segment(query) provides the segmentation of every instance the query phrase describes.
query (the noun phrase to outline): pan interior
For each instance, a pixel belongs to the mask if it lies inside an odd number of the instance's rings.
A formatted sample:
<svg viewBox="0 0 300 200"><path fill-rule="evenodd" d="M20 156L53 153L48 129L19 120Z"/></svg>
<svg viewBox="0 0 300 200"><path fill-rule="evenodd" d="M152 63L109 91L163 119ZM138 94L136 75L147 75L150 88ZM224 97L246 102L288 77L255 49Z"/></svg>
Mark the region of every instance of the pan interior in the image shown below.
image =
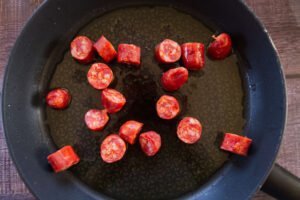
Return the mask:
<svg viewBox="0 0 300 200"><path fill-rule="evenodd" d="M115 74L115 79L111 86L124 94L127 99L127 103L123 110L118 113L110 115L110 122L103 131L97 132L88 131L84 123L84 113L91 108L102 108L100 97L101 92L92 88L85 77L90 65L79 64L71 58L69 51L65 52L63 59L57 66L50 83L49 88L62 87L69 89L73 98L69 108L62 111L46 108L46 118L50 134L58 148L68 144L74 146L82 161L71 169L72 173L83 182L92 188L111 197L121 199L168 199L178 197L200 187L218 170L222 167L228 158L228 154L219 150L219 136L221 132L228 132L241 133L244 124L243 113L243 101L244 93L236 56L234 54L222 61L213 61L207 58L205 69L200 71L190 72L188 83L176 92L170 93L163 91L159 83L162 72L172 67L178 66L182 63L176 63L170 66L159 65L154 58L154 46L165 38L173 39L179 43L198 41L208 45L214 32L193 17L169 7L138 7L134 8L123 8L108 13L93 20L79 31L77 35L86 35L95 41L103 34L112 42L115 47L120 43L134 43L142 48L142 64L140 69L122 65L115 62L109 64ZM117 133L121 124L130 119L138 120L144 123L143 131L154 130L161 134L162 140L162 147L159 153L153 157L146 157L137 144L128 147L125 157L119 162L112 164L105 164L99 156L99 146L105 137L112 133ZM203 126L202 138L198 143L191 145L185 144L176 137L176 126L179 120L185 116L192 116L198 118ZM171 94L179 100L182 109L180 114L176 119L169 121L158 119L155 109L156 100L163 94ZM100 58L96 59L101 62Z"/></svg>

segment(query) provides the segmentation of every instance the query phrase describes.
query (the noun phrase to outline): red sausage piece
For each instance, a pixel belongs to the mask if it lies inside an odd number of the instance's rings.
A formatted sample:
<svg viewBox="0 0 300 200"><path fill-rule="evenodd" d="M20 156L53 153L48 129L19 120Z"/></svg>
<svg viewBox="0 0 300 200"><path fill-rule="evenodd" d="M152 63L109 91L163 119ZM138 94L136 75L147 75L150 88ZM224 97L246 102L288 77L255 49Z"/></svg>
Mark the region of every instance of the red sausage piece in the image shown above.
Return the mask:
<svg viewBox="0 0 300 200"><path fill-rule="evenodd" d="M104 162L108 163L112 163L121 160L125 154L126 150L126 144L122 138L119 135L115 134L111 134L105 138L100 147L100 154Z"/></svg>
<svg viewBox="0 0 300 200"><path fill-rule="evenodd" d="M217 36L212 36L214 40L215 41L211 42L208 48L208 54L211 58L220 60L225 58L231 53L232 49L232 43L231 39L229 35L225 33L221 33L221 34L216 37Z"/></svg>
<svg viewBox="0 0 300 200"><path fill-rule="evenodd" d="M226 151L232 152L232 153L244 156L247 156L248 150L252 142L253 141L249 138L234 134L230 133L225 133L225 135L222 143L220 148Z"/></svg>
<svg viewBox="0 0 300 200"><path fill-rule="evenodd" d="M93 47L93 43L88 37L84 36L78 36L71 42L70 49L72 57L82 63L88 63L93 61L94 55Z"/></svg>
<svg viewBox="0 0 300 200"><path fill-rule="evenodd" d="M112 70L106 64L102 63L94 63L90 68L87 74L87 77L88 81L92 87L99 90L107 88L110 84L113 81L114 77Z"/></svg>
<svg viewBox="0 0 300 200"><path fill-rule="evenodd" d="M163 119L169 120L174 118L179 114L180 110L180 106L176 98L173 97L168 95L164 95L160 97L156 104L156 110L159 117Z"/></svg>
<svg viewBox="0 0 300 200"><path fill-rule="evenodd" d="M174 91L179 89L188 79L188 71L186 68L182 67L176 67L178 68L171 69L162 74L161 83L164 89L168 91Z"/></svg>
<svg viewBox="0 0 300 200"><path fill-rule="evenodd" d="M65 146L59 150L51 154L47 157L47 159L49 163L52 167L55 172L60 172L65 170L76 164L80 161L80 159L72 147L68 145L69 146Z"/></svg>
<svg viewBox="0 0 300 200"><path fill-rule="evenodd" d="M57 109L62 109L67 108L71 101L71 96L68 90L63 88L52 89L47 95L46 100L48 106Z"/></svg>
<svg viewBox="0 0 300 200"><path fill-rule="evenodd" d="M161 146L161 138L159 134L153 131L147 131L149 132L145 132L139 135L139 141L141 148L146 155L149 156L154 156L159 150Z"/></svg>
<svg viewBox="0 0 300 200"><path fill-rule="evenodd" d="M105 62L109 62L113 60L117 55L117 53L115 49L111 43L110 41L109 41L102 35L98 41L94 44L94 47L98 53L102 58Z"/></svg>
<svg viewBox="0 0 300 200"><path fill-rule="evenodd" d="M176 42L172 40L168 39L165 39L165 40L158 44L155 48L155 54L158 61L158 62L165 63L173 63L179 60L181 56L181 50L180 45Z"/></svg>
<svg viewBox="0 0 300 200"><path fill-rule="evenodd" d="M202 126L200 122L196 119L191 117L184 117L179 123L177 129L177 135L179 139L185 143L190 144L192 144L196 142L200 139L202 132Z"/></svg>
<svg viewBox="0 0 300 200"><path fill-rule="evenodd" d="M143 126L143 123L138 122L133 120L130 120L126 122L120 127L119 134L121 138L128 142L128 143L133 145L134 144L137 137L137 136L141 130Z"/></svg>
<svg viewBox="0 0 300 200"><path fill-rule="evenodd" d="M101 99L102 103L103 106L107 109L108 113L115 113L121 110L125 104L126 103L126 99L125 98L121 93L116 90L112 89L106 89L102 91Z"/></svg>
<svg viewBox="0 0 300 200"><path fill-rule="evenodd" d="M205 63L204 46L202 43L185 43L181 45L182 54L182 58L184 65L187 69L194 70L199 70L203 68Z"/></svg>
<svg viewBox="0 0 300 200"><path fill-rule="evenodd" d="M109 117L106 110L105 110L92 109L87 112L86 111L85 118L85 122L87 127L91 130L95 131L99 131L103 129L109 120Z"/></svg>
<svg viewBox="0 0 300 200"><path fill-rule="evenodd" d="M118 49L118 59L117 59L119 63L121 63L133 65L138 66L140 65L140 61L141 51L140 47L137 46L132 44L119 44Z"/></svg>

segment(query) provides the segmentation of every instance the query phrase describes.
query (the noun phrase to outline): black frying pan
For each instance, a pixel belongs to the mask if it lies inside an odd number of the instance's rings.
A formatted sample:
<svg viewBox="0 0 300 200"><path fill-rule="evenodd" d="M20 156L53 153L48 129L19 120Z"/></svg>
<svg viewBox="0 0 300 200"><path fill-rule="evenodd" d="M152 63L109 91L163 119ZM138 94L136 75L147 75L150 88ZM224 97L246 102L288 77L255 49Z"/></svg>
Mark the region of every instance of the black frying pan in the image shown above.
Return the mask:
<svg viewBox="0 0 300 200"><path fill-rule="evenodd" d="M283 73L274 47L265 29L241 1L148 1L144 0L120 1L115 0L105 1L96 0L82 1L78 0L68 1L51 0L45 2L30 20L17 41L11 54L6 73L3 94L3 120L8 145L13 159L21 175L33 193L40 199L97 199L106 198L129 199L171 199L175 198L208 199L249 199L267 178L277 154L284 128L286 113L286 99ZM101 108L100 92L89 86L86 80L86 73L89 67L78 63L72 59L68 50L70 41L78 34L86 35L96 40L102 33L116 45L120 43L133 43L142 47L142 66L139 70L114 63L110 64L117 78L111 86L122 92L127 97L128 102L123 110L117 114L111 116L110 124L102 132L91 132L86 129L83 120L84 113L90 108ZM157 117L155 111L155 102L164 92L159 85L160 74L171 66L158 65L153 56L153 47L164 38L170 38L179 42L200 41L208 45L212 34L222 31L227 32L232 36L235 53L223 61L212 61L208 58L204 71L190 73L188 84L178 91L171 94L179 99L182 109L181 115L174 120L166 122ZM142 153L138 145L130 146L124 160L114 164L104 164L99 155L99 145L107 134L118 131L118 127L129 118L145 122L144 130L155 130L161 134L163 142L161 150L155 157L149 158ZM283 169L275 167L265 187L267 191L284 199L300 199L300 187L297 179L287 174ZM73 145L82 161L68 172L53 174L46 161L47 155L66 144ZM202 140L194 145L186 145L178 140L175 133L176 124L182 117L188 115L198 117L204 126ZM220 140L224 131L244 134L253 139L253 144L248 157L231 156L219 149ZM46 108L44 98L48 90L55 87L64 87L69 89L73 97L72 103L67 110L59 111ZM278 184L287 188L279 190Z"/></svg>

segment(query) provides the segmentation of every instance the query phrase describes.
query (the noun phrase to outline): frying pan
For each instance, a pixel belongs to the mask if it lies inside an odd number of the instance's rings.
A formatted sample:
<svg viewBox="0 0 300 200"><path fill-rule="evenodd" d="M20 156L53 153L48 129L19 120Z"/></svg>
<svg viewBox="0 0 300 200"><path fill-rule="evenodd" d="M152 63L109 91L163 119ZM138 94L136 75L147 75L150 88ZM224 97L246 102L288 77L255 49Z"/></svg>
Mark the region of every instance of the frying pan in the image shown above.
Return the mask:
<svg viewBox="0 0 300 200"><path fill-rule="evenodd" d="M280 199L300 199L300 192L299 180L278 166L273 166L281 141L286 118L286 99L284 75L274 46L265 29L242 1L221 1L217 0L205 1L134 0L122 1L117 0L103 1L99 0L73 1L52 0L44 2L28 22L18 39L11 53L4 81L2 110L5 134L12 158L21 176L34 195L40 199L105 199L109 198L124 199L250 199L266 180L264 190ZM101 132L89 132L83 124L84 113L90 108L101 108L100 92L91 88L86 81L86 73L89 67L78 63L71 59L68 49L70 41L78 34L84 34L95 40L102 34L109 38L115 46L119 43L133 43L142 47L142 65L140 69L120 65L115 62L110 64L117 78L111 86L121 91L129 101L121 112L111 116L110 124ZM156 117L154 105L159 96L165 93L159 85L160 74L171 66L158 65L153 57L153 46L164 38L171 38L181 43L191 41L201 41L207 45L210 41L209 36L222 31L229 33L232 37L234 45L234 54L223 61L213 61L207 58L206 68L200 72L191 72L188 84L178 91L171 94L179 99L182 109L181 115L174 120L166 122ZM123 160L114 164L104 164L99 155L99 145L106 135L116 131L119 126L128 119L135 119L145 122L144 130L155 130L161 134L163 141L161 150L156 156L149 158L143 155L138 145L128 147L127 153ZM80 164L65 172L58 174L53 173L46 161L47 155L67 144L73 145L81 158ZM180 118L188 115L196 116L204 125L202 140L194 145L185 145L176 138L175 129ZM248 157L232 156L218 149L223 132L234 132L246 135L254 140ZM55 87L65 87L69 89L73 97L70 107L63 111L52 110L45 107L44 98L48 91Z"/></svg>

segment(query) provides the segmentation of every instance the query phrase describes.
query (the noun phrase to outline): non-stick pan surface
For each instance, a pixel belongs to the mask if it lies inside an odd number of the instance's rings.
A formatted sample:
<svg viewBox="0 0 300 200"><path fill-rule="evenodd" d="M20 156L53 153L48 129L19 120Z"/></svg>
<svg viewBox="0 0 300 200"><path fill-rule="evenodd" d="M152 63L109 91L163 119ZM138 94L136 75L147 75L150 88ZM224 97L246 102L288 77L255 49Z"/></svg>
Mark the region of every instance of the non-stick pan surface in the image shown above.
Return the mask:
<svg viewBox="0 0 300 200"><path fill-rule="evenodd" d="M136 7L116 10L97 18L81 30L78 34L88 36L95 41L102 33L116 45L120 43L133 43L142 47L142 64L140 68L125 66L116 62L109 64L114 72L116 78L110 87L115 88L124 94L128 102L122 111L114 115L110 115L111 119L108 125L102 132L89 132L84 123L84 115L90 108L102 108L100 98L101 92L92 88L87 81L86 75L89 67L78 63L71 58L70 51L66 52L62 61L57 66L51 80L50 88L61 87L67 88L72 94L73 99L70 107L64 111L59 111L48 108L46 114L47 126L55 143L59 148L69 143L77 150L81 159L80 164L73 168L73 173L86 183L97 190L119 199L162 199L178 197L199 187L226 162L227 154L219 150L218 134L223 131L241 133L243 126L243 96L242 85L236 56L233 55L223 61L212 61L206 58L206 67L203 71L190 72L189 81L179 91L170 93L179 100L181 107L181 114L175 119L170 121L162 120L157 116L155 106L156 102L161 95L166 94L160 84L160 80L162 72L180 63L173 64L169 66L159 65L154 57L154 46L165 38L170 38L182 43L190 41L201 41L207 45L211 39L212 32L197 20L186 14L179 12L172 8L160 7ZM118 132L119 127L126 121L134 119L145 123L143 131L154 130L161 134L163 144L160 152L157 156L149 158L141 150L138 144L129 147L125 158L120 162L113 164L104 163L99 154L99 144L109 134ZM178 121L185 116L192 116L198 118L203 124L203 136L200 142L194 145L186 145L177 138L176 129Z"/></svg>
<svg viewBox="0 0 300 200"><path fill-rule="evenodd" d="M13 51L6 77L3 102L5 127L9 146L19 171L35 194L42 199L74 199L108 197L123 199L167 199L181 197L195 197L223 199L248 198L265 178L274 160L283 129L285 114L285 99L283 79L280 66L273 48L265 32L241 2L227 2L238 7L232 11L220 2L214 11L213 4L201 2L195 5L188 1L172 4L165 2L166 7L160 7L161 2L150 6L145 6L146 2L131 3L88 1L83 4L76 0L70 4L65 1L49 1L43 5L22 34ZM79 34L86 35L95 40L103 33L116 46L120 43L133 43L142 47L142 65L139 69L118 64L114 62L110 64L116 78L111 87L121 91L128 100L124 110L112 116L109 125L101 132L88 131L83 121L85 112L91 108L101 108L100 92L92 88L86 81L86 75L89 65L82 65L72 59L68 50L71 39ZM226 31L232 35L236 53L222 61L212 61L206 57L206 66L203 71L191 72L188 83L178 91L171 94L178 98L182 108L181 114L175 119L167 122L158 118L155 112L155 102L163 94L167 93L161 89L159 82L162 71L181 64L180 62L170 66L158 65L154 58L153 51L155 45L166 37L182 43L192 41L200 41L207 45L210 41L210 36L219 31ZM161 134L163 142L161 150L155 157L149 158L144 155L137 144L129 147L126 155L122 161L114 164L104 164L99 155L99 145L107 134L117 132L122 123L130 119L138 120L145 123L144 131L155 130ZM53 150L68 144L72 144L80 156L82 161L68 173L54 174L50 170L45 158ZM229 156L219 149L220 137L223 131L245 134L255 141L248 157ZM204 127L201 141L194 145L185 145L176 138L176 125L182 116L193 116L199 118ZM59 111L46 108L43 99L48 90L56 87L64 87L70 90L73 98L70 106L67 110ZM241 22L248 22L255 33L255 37L246 32L245 24ZM235 18L236 14L243 11L243 17Z"/></svg>

